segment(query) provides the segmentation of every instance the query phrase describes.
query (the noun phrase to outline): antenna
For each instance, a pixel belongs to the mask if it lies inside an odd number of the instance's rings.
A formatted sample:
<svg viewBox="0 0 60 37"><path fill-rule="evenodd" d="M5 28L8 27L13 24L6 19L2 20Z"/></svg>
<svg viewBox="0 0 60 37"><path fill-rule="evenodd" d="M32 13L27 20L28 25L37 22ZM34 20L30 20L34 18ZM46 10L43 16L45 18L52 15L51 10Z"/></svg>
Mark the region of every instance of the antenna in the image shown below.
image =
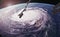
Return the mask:
<svg viewBox="0 0 60 37"><path fill-rule="evenodd" d="M26 6L25 7L18 16L19 16L20 19L23 15L23 12L26 11L27 6L28 8L28 4L29 4L31 0L27 1L29 2L26 2Z"/></svg>

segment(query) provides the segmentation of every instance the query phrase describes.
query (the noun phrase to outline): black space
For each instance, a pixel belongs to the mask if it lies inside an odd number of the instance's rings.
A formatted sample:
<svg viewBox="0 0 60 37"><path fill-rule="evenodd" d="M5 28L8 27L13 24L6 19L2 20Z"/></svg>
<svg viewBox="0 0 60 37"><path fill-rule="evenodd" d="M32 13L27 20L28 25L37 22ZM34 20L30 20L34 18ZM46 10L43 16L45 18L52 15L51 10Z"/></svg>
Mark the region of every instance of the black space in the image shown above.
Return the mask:
<svg viewBox="0 0 60 37"><path fill-rule="evenodd" d="M31 2L35 2L35 3L48 3L48 4L53 4L55 5L60 2L60 0L31 0ZM0 8L2 8L6 6L1 2L2 0L0 0L0 3L1 5ZM23 3L25 2L23 2L24 0L19 0L19 1L22 1ZM7 2L7 1L4 1ZM26 1L26 0L25 0ZM21 3L21 2L20 3ZM3 5L2 5L3 4Z"/></svg>
<svg viewBox="0 0 60 37"><path fill-rule="evenodd" d="M36 2L43 3L55 4L59 3L60 1L60 0L32 0L32 2Z"/></svg>
<svg viewBox="0 0 60 37"><path fill-rule="evenodd" d="M55 4L59 3L60 1L60 0L33 0L30 2L35 2L44 3ZM1 2L1 0L0 0L0 4Z"/></svg>

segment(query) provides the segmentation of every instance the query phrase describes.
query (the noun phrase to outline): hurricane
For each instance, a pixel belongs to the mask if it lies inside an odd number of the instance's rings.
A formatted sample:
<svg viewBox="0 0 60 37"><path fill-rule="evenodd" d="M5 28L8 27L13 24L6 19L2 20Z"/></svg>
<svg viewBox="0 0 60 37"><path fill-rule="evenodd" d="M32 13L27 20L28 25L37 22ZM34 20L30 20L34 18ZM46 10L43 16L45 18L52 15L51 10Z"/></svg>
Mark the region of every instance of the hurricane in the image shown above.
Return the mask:
<svg viewBox="0 0 60 37"><path fill-rule="evenodd" d="M48 37L48 34L49 30L53 31L53 25L55 25L55 23L54 23L52 18L48 13L47 11L42 8L36 7L29 7L31 8L27 8L27 10L23 12L23 15L20 19L18 15L22 9L18 10L18 11L14 9L10 10L10 9L7 11L0 11L0 30L2 31L2 35L4 33L15 35L18 37L29 37L27 36L32 37L41 37L39 36L43 37ZM43 36L43 35L44 35L45 36Z"/></svg>

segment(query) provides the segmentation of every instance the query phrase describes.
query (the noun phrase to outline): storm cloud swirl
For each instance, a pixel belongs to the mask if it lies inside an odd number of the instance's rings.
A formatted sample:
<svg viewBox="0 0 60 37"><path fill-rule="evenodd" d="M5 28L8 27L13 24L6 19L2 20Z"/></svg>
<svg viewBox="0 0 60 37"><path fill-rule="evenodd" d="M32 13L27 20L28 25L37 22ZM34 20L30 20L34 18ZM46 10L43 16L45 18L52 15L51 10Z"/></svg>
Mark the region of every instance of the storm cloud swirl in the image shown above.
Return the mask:
<svg viewBox="0 0 60 37"><path fill-rule="evenodd" d="M10 8L7 12L6 10L4 11L0 11L0 30L2 30L2 34L4 32L8 34L17 35L17 37L48 37L49 31L52 33L52 32L56 32L54 31L53 30L54 27L52 27L56 24L53 22L53 20L49 14L48 13L48 12L41 8L35 7L30 7L32 8L27 8L27 9L26 13L27 12L29 11L33 13L34 12L39 13L39 15L35 20L33 16L33 19L23 22L11 20L10 17L11 19L11 15L15 14L13 13L18 13L16 12L15 11L14 9L10 10ZM24 21L23 19L22 21ZM28 16L28 15L27 14L27 16ZM32 18L32 17L31 16L31 18Z"/></svg>

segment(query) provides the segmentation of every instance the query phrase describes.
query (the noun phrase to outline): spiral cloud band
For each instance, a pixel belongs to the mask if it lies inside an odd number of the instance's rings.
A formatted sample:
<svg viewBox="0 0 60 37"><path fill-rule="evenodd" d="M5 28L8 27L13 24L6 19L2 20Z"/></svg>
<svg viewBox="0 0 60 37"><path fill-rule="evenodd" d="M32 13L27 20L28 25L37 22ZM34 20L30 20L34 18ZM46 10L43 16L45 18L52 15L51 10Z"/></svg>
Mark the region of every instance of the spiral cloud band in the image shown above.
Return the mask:
<svg viewBox="0 0 60 37"><path fill-rule="evenodd" d="M27 10L23 12L23 16L20 19L18 15L20 13L21 10L18 11L18 12L15 12L15 10L13 9L12 10L9 9L8 11L0 11L1 13L0 13L0 25L1 25L0 30L2 30L4 32L8 33L8 34L16 34L17 35L17 34L20 34L20 35L29 35L46 29L45 29L50 28L51 25L53 24L51 23L52 21L51 21L51 16L47 13L48 12L41 8L38 8L38 7L31 7L31 8L27 8ZM46 34L47 35L47 33ZM10 11L9 10L10 10ZM21 37L21 36L20 36Z"/></svg>

